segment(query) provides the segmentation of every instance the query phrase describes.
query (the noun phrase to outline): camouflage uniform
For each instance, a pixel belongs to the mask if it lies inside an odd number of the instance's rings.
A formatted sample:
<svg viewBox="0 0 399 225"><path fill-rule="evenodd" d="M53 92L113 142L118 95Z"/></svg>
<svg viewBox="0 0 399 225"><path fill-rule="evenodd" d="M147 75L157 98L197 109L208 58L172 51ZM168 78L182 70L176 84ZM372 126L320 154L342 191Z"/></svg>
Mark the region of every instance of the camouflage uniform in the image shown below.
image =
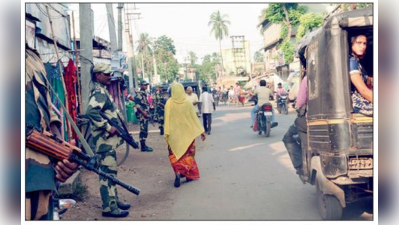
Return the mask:
<svg viewBox="0 0 399 225"><path fill-rule="evenodd" d="M158 122L161 135L163 135L164 114L164 106L160 105L162 104L166 105L166 102L162 95L161 91L157 91L155 95L155 101L154 99L155 107L155 118L157 121Z"/></svg>
<svg viewBox="0 0 399 225"><path fill-rule="evenodd" d="M135 106L136 108L140 108L149 115L150 115L150 106L147 99L147 95L145 91L141 90L140 90L134 98ZM148 126L149 120L144 117L139 111L136 111L136 116L140 123L140 132L139 137L141 144L145 146L145 142L147 137L148 137Z"/></svg>
<svg viewBox="0 0 399 225"><path fill-rule="evenodd" d="M26 220L52 220L53 214L52 194L56 189L55 171L52 167L56 164L49 157L26 147L25 152L25 159L26 167L25 174L26 184L25 191L26 195L25 199L26 205L25 216ZM59 119L51 109L51 99L49 93L48 84L45 78L46 74L44 66L40 59L33 51L26 49L26 66L25 107L25 121L26 135L33 130L44 131L50 131L50 123L56 122L60 123Z"/></svg>
<svg viewBox="0 0 399 225"><path fill-rule="evenodd" d="M121 125L118 117L119 111L115 105L112 98L105 85L96 82L91 92L87 109L86 114L90 119L92 126L93 143L95 146L96 153L98 154L100 162L100 170L115 177L117 176L117 171L116 154L115 149L123 143L123 139L116 135L109 137L107 132L111 130L111 126L107 121L107 120L101 117L100 112L104 112L108 117ZM114 183L100 176L100 192L103 204L102 207L103 212L109 212L118 210L118 199L116 187Z"/></svg>

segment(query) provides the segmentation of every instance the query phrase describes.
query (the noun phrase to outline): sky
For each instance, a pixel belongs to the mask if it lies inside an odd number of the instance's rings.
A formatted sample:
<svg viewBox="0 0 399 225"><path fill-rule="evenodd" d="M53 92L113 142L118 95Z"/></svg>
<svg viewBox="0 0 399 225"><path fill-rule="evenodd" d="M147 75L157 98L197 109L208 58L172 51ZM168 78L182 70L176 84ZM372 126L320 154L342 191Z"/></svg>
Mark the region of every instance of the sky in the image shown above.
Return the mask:
<svg viewBox="0 0 399 225"><path fill-rule="evenodd" d="M133 26L134 32L134 40L137 40L138 33L145 32L151 36L156 38L163 35L170 37L174 42L176 49L176 57L179 61L191 51L195 52L199 59L197 63L200 63L203 56L215 52L219 52L219 43L210 32L211 28L208 24L211 14L219 9L222 14L227 14L230 22L229 29L229 37L222 40L222 49L227 49L232 47L231 35L244 35L246 40L249 40L251 60L253 57L254 53L262 48L264 40L257 27L262 9L266 8L268 4L264 3L250 4L247 3L241 4L236 3L216 4L205 3L201 4L148 4L138 3L134 12L141 13L141 19L136 21ZM93 10L95 19L94 26L95 35L96 35L109 41L108 24L106 14L105 3L91 4ZM69 7L74 11L75 16L78 17L79 11L77 4L73 4ZM115 21L117 21L117 4L113 4ZM125 5L125 9L128 7L133 9L133 4ZM77 17L75 24L80 24Z"/></svg>

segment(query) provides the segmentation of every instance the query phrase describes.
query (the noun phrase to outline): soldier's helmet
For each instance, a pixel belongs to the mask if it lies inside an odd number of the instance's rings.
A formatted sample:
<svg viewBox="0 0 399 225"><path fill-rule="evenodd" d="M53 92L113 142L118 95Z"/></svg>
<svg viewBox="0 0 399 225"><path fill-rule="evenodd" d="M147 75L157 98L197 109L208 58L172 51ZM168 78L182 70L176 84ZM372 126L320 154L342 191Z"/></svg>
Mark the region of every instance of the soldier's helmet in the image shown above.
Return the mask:
<svg viewBox="0 0 399 225"><path fill-rule="evenodd" d="M110 65L103 63L99 63L95 65L93 69L93 73L101 73L101 72L105 74L111 74L112 72L110 66Z"/></svg>

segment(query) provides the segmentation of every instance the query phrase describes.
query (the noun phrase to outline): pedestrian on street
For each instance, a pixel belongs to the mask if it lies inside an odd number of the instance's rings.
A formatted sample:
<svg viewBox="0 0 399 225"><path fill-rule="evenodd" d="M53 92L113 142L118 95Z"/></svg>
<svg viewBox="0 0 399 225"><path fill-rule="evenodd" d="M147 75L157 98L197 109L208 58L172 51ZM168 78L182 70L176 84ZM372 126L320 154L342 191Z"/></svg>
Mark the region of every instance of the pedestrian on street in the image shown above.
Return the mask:
<svg viewBox="0 0 399 225"><path fill-rule="evenodd" d="M198 107L199 100L197 94L193 93L193 90L191 86L188 86L186 91L187 93L187 97L189 101L193 104L193 105L194 110L199 118L200 114Z"/></svg>
<svg viewBox="0 0 399 225"><path fill-rule="evenodd" d="M174 187L180 187L180 179L185 177L187 182L200 178L198 167L194 157L196 148L195 142L195 138L200 135L203 142L206 138L204 130L197 116L196 115L191 102L187 98L182 84L178 83L174 83L172 86L172 96L167 102L165 108L165 139L168 145L169 157L172 167L175 173L175 178Z"/></svg>
<svg viewBox="0 0 399 225"><path fill-rule="evenodd" d="M158 122L160 131L160 135L164 135L164 109L166 102L163 96L163 89L162 85L158 85L156 90L154 102L155 106L155 120Z"/></svg>
<svg viewBox="0 0 399 225"><path fill-rule="evenodd" d="M234 86L234 102L238 107L239 103L239 100L241 91L241 87L237 81L235 88Z"/></svg>
<svg viewBox="0 0 399 225"><path fill-rule="evenodd" d="M212 112L216 110L215 104L213 99L212 94L209 93L209 88L205 86L202 94L201 94L199 102L201 103L201 110L203 117L203 125L206 133L209 135L211 134L212 114Z"/></svg>
<svg viewBox="0 0 399 225"><path fill-rule="evenodd" d="M136 117L138 118L140 125L140 132L139 136L141 148L142 153L143 152L152 152L153 150L152 148L146 145L146 140L148 136L148 125L150 116L150 105L148 101L147 100L147 95L146 91L148 87L149 83L144 80L140 82L140 90L136 95L134 99L136 110L137 108Z"/></svg>
<svg viewBox="0 0 399 225"><path fill-rule="evenodd" d="M93 143L95 147L96 154L99 156L100 164L99 170L112 176L117 177L116 149L123 144L124 140L117 135L118 131L115 127L111 126L106 119L101 116L100 112L104 113L111 119L115 119L119 124L118 115L121 117L120 113L107 89L107 85L109 85L112 77L110 67L109 65L102 63L94 65L92 76L92 82L94 82L94 86L90 91L89 103L87 107L86 114L88 116L92 126ZM130 209L130 204L119 201L116 185L112 181L100 176L100 191L102 202L102 216L107 217L125 217L130 213L126 210Z"/></svg>
<svg viewBox="0 0 399 225"><path fill-rule="evenodd" d="M25 217L26 220L53 220L53 195L57 190L57 181L64 182L77 171L78 165L67 160L59 161L54 161L48 156L26 146L25 151ZM27 134L34 130L41 132L44 131L50 132L62 140L60 133L61 122L55 113L53 113L46 71L42 61L37 52L26 44L25 61L26 66L25 75L25 101L26 105L25 118L25 129Z"/></svg>

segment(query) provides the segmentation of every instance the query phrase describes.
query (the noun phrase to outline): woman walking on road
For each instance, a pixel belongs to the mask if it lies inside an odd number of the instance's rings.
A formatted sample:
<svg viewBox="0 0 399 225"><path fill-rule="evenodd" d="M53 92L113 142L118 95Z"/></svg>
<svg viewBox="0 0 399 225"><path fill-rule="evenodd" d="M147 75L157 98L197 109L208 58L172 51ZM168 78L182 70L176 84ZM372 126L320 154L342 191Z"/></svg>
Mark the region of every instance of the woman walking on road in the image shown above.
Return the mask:
<svg viewBox="0 0 399 225"><path fill-rule="evenodd" d="M175 178L174 187L180 187L180 179L185 177L187 182L191 181L195 179L199 179L199 171L196 162L194 158L195 154L195 138L201 135L203 142L206 138L203 128L195 112L191 102L187 98L182 84L178 83L172 84L172 95L165 105L165 118L164 133L165 139L168 145L169 157L172 166L175 173Z"/></svg>

